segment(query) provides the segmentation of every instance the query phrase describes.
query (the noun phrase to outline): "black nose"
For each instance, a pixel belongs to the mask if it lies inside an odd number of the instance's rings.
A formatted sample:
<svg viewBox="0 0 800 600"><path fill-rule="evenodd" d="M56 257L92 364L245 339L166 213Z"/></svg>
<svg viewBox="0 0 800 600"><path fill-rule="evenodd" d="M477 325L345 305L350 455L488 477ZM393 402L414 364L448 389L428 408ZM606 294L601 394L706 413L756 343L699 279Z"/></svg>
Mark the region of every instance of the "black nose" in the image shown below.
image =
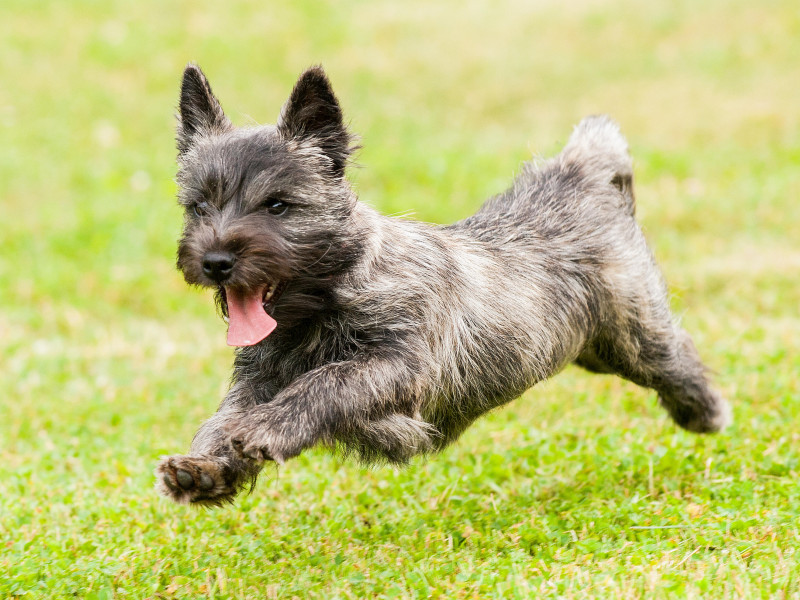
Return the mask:
<svg viewBox="0 0 800 600"><path fill-rule="evenodd" d="M233 269L235 259L234 255L228 252L208 252L203 258L202 268L206 276L218 283L224 282L230 275Z"/></svg>

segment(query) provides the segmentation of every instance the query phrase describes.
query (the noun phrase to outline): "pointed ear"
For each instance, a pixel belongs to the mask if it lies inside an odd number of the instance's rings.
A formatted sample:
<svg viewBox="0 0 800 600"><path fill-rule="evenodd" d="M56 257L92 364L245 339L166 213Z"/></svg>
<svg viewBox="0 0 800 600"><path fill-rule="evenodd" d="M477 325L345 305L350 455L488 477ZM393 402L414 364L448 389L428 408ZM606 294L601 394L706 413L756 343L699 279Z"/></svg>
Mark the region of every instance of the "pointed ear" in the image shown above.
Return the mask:
<svg viewBox="0 0 800 600"><path fill-rule="evenodd" d="M320 66L314 66L305 71L299 78L289 98L283 107L277 125L278 131L284 138L307 140L318 146L330 160L334 175L342 177L349 156L353 149L351 146L352 138L344 125L342 112L326 74Z"/></svg>
<svg viewBox="0 0 800 600"><path fill-rule="evenodd" d="M233 125L225 115L219 102L214 95L204 74L198 66L191 63L185 68L181 88L179 110L179 123L177 131L177 145L180 154L184 154L192 146L195 136L199 133L222 133L233 129Z"/></svg>

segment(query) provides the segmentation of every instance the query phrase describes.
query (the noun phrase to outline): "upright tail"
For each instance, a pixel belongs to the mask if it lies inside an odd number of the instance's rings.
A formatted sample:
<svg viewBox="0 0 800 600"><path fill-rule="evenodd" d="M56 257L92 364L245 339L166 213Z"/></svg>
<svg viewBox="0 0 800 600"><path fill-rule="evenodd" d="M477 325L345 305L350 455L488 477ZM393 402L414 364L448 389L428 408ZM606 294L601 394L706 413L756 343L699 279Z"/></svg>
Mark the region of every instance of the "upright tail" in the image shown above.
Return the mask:
<svg viewBox="0 0 800 600"><path fill-rule="evenodd" d="M584 169L595 173L607 183L611 183L618 188L625 198L630 214L634 213L635 208L632 161L628 149L628 143L621 133L618 125L606 115L587 116L578 124L561 154L562 161L579 163Z"/></svg>

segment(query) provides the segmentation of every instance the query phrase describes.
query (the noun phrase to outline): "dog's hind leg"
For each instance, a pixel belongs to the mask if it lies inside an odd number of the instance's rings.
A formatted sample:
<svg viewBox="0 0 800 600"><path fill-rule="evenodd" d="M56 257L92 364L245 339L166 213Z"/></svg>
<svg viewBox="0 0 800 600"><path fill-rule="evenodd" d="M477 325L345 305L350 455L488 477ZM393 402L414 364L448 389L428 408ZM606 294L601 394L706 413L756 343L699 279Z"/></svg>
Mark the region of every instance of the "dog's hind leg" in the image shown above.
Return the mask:
<svg viewBox="0 0 800 600"><path fill-rule="evenodd" d="M707 375L707 369L700 359L691 337L682 329L675 327L674 339L674 355L671 361L663 365L661 374L654 383L659 395L659 401L678 425L690 431L701 433L711 433L719 431L731 423L732 419L730 406L717 390L713 389Z"/></svg>
<svg viewBox="0 0 800 600"><path fill-rule="evenodd" d="M633 171L626 141L613 121L601 116L585 118L576 128L562 154L562 161L578 163L585 173L593 173L600 185L613 184L620 192L615 223L609 225L602 287L606 313L601 317L599 329L575 362L590 371L600 373L615 373L640 385L658 391L660 402L679 426L694 432L712 432L720 430L731 421L728 403L711 387L704 367L688 334L677 326L669 310L666 288L642 234L634 219Z"/></svg>
<svg viewBox="0 0 800 600"><path fill-rule="evenodd" d="M664 299L652 304L645 310L629 310L618 316L623 321L604 329L587 347L575 363L591 371L601 373L614 373L637 384L657 390L660 403L680 427L698 433L709 433L719 431L731 422L729 403L710 385L706 368L700 359L690 336L674 322Z"/></svg>

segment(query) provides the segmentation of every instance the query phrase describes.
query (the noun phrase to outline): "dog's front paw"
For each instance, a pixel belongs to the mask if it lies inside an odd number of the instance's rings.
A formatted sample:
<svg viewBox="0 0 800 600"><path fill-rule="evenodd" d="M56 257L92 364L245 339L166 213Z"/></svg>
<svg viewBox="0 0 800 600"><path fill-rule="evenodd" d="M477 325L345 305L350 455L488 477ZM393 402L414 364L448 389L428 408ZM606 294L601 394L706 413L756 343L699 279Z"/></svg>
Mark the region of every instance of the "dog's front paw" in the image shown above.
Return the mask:
<svg viewBox="0 0 800 600"><path fill-rule="evenodd" d="M258 420L231 430L230 435L230 443L235 455L245 460L259 464L265 461L274 461L281 465L287 460L300 454L307 447L306 438L298 433L291 434L283 433L278 429L270 427L268 423Z"/></svg>
<svg viewBox="0 0 800 600"><path fill-rule="evenodd" d="M237 484L237 478L225 458L217 457L186 456L178 455L162 459L156 468L156 489L163 495L180 504L195 504L218 505L232 501L241 487Z"/></svg>

